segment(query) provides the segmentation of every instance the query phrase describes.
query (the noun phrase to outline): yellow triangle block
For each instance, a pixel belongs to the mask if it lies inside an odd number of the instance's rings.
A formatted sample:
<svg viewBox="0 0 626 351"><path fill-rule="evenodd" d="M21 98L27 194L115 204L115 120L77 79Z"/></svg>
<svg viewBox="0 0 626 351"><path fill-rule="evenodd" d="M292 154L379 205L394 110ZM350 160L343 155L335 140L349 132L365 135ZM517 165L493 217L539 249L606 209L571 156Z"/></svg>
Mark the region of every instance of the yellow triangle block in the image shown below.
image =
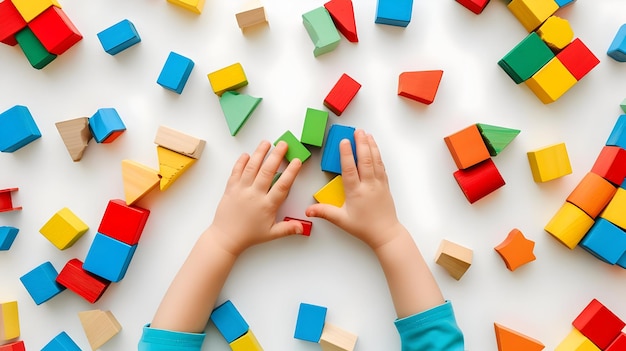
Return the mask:
<svg viewBox="0 0 626 351"><path fill-rule="evenodd" d="M139 200L157 186L160 182L159 172L153 169L131 160L122 160L122 174L126 204L130 206Z"/></svg>
<svg viewBox="0 0 626 351"><path fill-rule="evenodd" d="M172 183L178 179L189 167L195 163L196 159L186 156L162 147L157 146L157 150L159 162L159 166L161 178L160 183L160 190L163 191L170 187Z"/></svg>
<svg viewBox="0 0 626 351"><path fill-rule="evenodd" d="M499 351L540 351L546 347L539 341L496 323L494 323L496 338Z"/></svg>

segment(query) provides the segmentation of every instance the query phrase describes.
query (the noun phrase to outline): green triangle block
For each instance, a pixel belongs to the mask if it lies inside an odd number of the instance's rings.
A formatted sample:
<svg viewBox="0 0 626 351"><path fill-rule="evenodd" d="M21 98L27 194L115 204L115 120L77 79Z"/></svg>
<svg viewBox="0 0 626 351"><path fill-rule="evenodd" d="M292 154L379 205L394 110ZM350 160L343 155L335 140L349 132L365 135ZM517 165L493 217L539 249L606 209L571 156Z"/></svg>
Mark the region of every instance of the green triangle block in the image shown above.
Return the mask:
<svg viewBox="0 0 626 351"><path fill-rule="evenodd" d="M512 141L520 132L520 130L507 128L496 126L478 123L476 124L487 147L491 156L496 156L509 145Z"/></svg>
<svg viewBox="0 0 626 351"><path fill-rule="evenodd" d="M624 112L625 114L626 112L626 98L621 102L620 106L621 108Z"/></svg>
<svg viewBox="0 0 626 351"><path fill-rule="evenodd" d="M261 102L262 98L257 98L246 94L242 94L232 91L228 91L223 93L219 101L228 125L231 135L235 136L248 119L259 103Z"/></svg>

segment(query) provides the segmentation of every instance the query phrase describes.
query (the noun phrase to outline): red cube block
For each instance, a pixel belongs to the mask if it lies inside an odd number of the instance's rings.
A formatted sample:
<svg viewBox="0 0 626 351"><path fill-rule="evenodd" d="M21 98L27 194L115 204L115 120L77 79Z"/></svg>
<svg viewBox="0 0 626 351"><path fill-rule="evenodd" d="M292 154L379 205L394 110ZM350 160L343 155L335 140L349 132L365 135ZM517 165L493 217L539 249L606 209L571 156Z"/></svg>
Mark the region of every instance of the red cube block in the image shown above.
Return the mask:
<svg viewBox="0 0 626 351"><path fill-rule="evenodd" d="M0 2L0 42L13 46L17 44L15 37L16 32L17 33L27 26L27 24L21 15L10 0L7 0Z"/></svg>
<svg viewBox="0 0 626 351"><path fill-rule="evenodd" d="M461 169L455 172L454 173L454 177L461 188L468 201L472 204L506 184L492 159L488 159L476 165L466 169Z"/></svg>
<svg viewBox="0 0 626 351"><path fill-rule="evenodd" d="M0 351L26 351L25 346L23 341L19 339L19 341L3 345L0 345Z"/></svg>
<svg viewBox="0 0 626 351"><path fill-rule="evenodd" d="M310 236L312 228L312 222L310 221L299 219L290 217L286 217L282 220L285 221L289 221L293 220L298 221L302 224L303 228L303 232L302 235L309 236Z"/></svg>
<svg viewBox="0 0 626 351"><path fill-rule="evenodd" d="M132 246L138 243L150 213L150 211L136 206L128 206L124 200L116 199L109 202L99 227L98 232L105 235Z"/></svg>
<svg viewBox="0 0 626 351"><path fill-rule="evenodd" d="M558 60L564 65L577 80L580 80L596 66L598 65L600 61L580 39L576 38L560 52L557 55Z"/></svg>
<svg viewBox="0 0 626 351"><path fill-rule="evenodd" d="M608 347L605 351L626 351L626 335L625 333L621 333Z"/></svg>
<svg viewBox="0 0 626 351"><path fill-rule="evenodd" d="M468 9L476 14L480 14L484 9L489 2L491 0L455 0L459 3Z"/></svg>
<svg viewBox="0 0 626 351"><path fill-rule="evenodd" d="M103 295L104 291L108 288L110 281L90 273L83 269L83 262L77 259L72 259L66 263L66 264L57 277L56 282L69 289L89 302L93 304Z"/></svg>
<svg viewBox="0 0 626 351"><path fill-rule="evenodd" d="M573 322L573 326L597 346L601 349L604 350L618 337L626 324L601 303L597 299L593 299L585 308Z"/></svg>
<svg viewBox="0 0 626 351"><path fill-rule="evenodd" d="M30 22L27 24L49 53L60 55L66 51L83 38L83 37L63 11L62 9L55 6L51 6Z"/></svg>
<svg viewBox="0 0 626 351"><path fill-rule="evenodd" d="M349 76L347 74L343 74L324 100L323 104L339 117L344 111L360 89L361 85Z"/></svg>
<svg viewBox="0 0 626 351"><path fill-rule="evenodd" d="M605 179L618 186L622 184L626 176L626 150L616 146L604 146L594 164L591 170L591 172L601 176Z"/></svg>

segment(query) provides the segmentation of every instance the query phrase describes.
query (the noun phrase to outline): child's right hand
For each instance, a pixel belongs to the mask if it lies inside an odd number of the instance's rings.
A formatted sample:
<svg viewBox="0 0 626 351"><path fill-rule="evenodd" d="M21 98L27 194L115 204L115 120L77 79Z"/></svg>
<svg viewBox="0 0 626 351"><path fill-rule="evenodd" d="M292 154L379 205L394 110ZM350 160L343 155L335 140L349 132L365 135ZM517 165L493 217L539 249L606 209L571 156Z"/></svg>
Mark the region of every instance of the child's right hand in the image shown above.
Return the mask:
<svg viewBox="0 0 626 351"><path fill-rule="evenodd" d="M398 220L385 169L378 147L372 136L367 134L362 130L356 130L355 135L356 150L358 161L358 167L355 163L350 142L343 139L340 144L340 155L342 170L342 177L345 194L345 204L340 208L326 204L315 204L306 209L306 216L324 218L364 242L374 250L395 238L395 236L405 232L404 228Z"/></svg>

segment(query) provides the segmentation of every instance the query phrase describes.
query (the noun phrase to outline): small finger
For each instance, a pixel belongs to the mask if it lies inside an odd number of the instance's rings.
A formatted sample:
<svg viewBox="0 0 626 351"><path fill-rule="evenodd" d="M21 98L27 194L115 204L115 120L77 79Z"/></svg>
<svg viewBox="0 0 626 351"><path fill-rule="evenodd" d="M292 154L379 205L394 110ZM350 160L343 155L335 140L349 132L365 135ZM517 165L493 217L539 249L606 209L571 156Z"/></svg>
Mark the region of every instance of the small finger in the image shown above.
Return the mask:
<svg viewBox="0 0 626 351"><path fill-rule="evenodd" d="M241 181L246 184L252 184L254 181L266 155L272 145L269 142L264 140L258 146L254 152L251 156L244 169L241 177Z"/></svg>
<svg viewBox="0 0 626 351"><path fill-rule="evenodd" d="M272 202L278 206L282 204L286 199L291 188L301 168L302 164L300 160L295 157L289 164L285 170L276 182L270 189L268 193Z"/></svg>
<svg viewBox="0 0 626 351"><path fill-rule="evenodd" d="M364 131L359 129L360 130L355 131L355 138L356 148L358 163L358 170L361 181L373 179L375 175L374 170L373 163L373 159L369 143L368 138Z"/></svg>
<svg viewBox="0 0 626 351"><path fill-rule="evenodd" d="M377 178L386 178L386 172L385 167L380 150L372 135L368 133L367 137L370 148L372 155L374 171Z"/></svg>
<svg viewBox="0 0 626 351"><path fill-rule="evenodd" d="M344 186L348 188L352 188L356 186L359 182L359 173L355 162L350 140L346 139L342 139L339 146L340 156L340 160L342 172L342 177Z"/></svg>
<svg viewBox="0 0 626 351"><path fill-rule="evenodd" d="M254 182L254 184L262 189L269 189L272 182L273 178L277 171L286 153L288 148L288 144L284 141L280 141L272 151L265 161L262 165L260 169Z"/></svg>

